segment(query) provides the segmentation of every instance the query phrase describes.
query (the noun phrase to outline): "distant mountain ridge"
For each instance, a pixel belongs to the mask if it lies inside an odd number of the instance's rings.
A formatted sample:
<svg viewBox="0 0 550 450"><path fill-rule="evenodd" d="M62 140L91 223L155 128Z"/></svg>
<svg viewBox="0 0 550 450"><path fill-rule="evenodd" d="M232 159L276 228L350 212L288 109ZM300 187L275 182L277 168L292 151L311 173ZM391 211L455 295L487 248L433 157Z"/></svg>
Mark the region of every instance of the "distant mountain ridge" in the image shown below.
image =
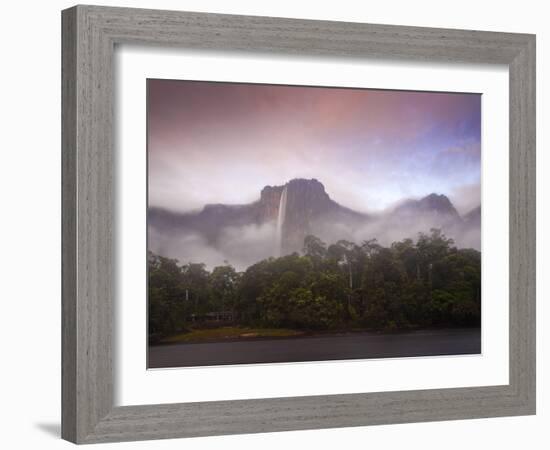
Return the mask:
<svg viewBox="0 0 550 450"><path fill-rule="evenodd" d="M332 239L356 239L360 236L378 238L394 230L412 231L427 231L431 228L441 228L447 233L458 236L480 226L480 207L461 217L447 196L434 193L418 200L407 200L388 213L381 215L361 213L343 206L331 199L322 183L315 179L303 179L297 178L278 186L266 186L261 190L259 199L253 203L239 205L207 204L201 211L189 213L177 213L153 207L148 209L148 226L159 235L184 236L191 233L202 236L208 244L215 248L219 246L225 230L251 226L261 226L265 224L273 224L275 233L271 238L278 240L280 255L302 250L304 236L314 234L328 241Z"/></svg>
<svg viewBox="0 0 550 450"><path fill-rule="evenodd" d="M149 226L168 232L181 231L191 231L200 233L211 243L215 244L223 229L229 227L239 227L252 224L259 225L268 222L277 220L283 192L286 188L286 213L282 230L283 234L282 244L284 251L290 251L301 250L304 236L315 232L317 222L322 221L336 221L346 223L360 223L368 219L368 215L357 212L340 205L329 197L322 183L315 179L292 179L288 183L278 186L265 186L260 193L260 199L252 203L239 205L213 204L207 204L200 212L186 213L176 213L153 207L148 210Z"/></svg>
<svg viewBox="0 0 550 450"><path fill-rule="evenodd" d="M467 213L463 216L463 220L466 225L469 226L478 226L478 228L481 224L481 206L478 206Z"/></svg>
<svg viewBox="0 0 550 450"><path fill-rule="evenodd" d="M440 215L444 215L458 219L460 216L451 202L445 195L432 193L427 196L417 200L410 199L395 208L393 212L395 214L402 214L423 212L434 213Z"/></svg>

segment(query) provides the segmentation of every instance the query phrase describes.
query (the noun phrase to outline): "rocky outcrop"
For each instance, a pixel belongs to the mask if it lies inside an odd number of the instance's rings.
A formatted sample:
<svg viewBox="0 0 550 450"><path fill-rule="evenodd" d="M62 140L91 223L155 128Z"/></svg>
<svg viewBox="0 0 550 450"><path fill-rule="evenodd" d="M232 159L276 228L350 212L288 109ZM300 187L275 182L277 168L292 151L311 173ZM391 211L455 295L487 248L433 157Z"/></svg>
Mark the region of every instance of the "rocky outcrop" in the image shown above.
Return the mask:
<svg viewBox="0 0 550 450"><path fill-rule="evenodd" d="M409 215L415 216L419 214L431 214L453 220L461 219L458 213L447 196L433 193L418 200L408 200L397 207L393 212L394 215L401 216L403 217Z"/></svg>
<svg viewBox="0 0 550 450"><path fill-rule="evenodd" d="M255 225L272 224L273 248L278 248L273 255L301 252L305 236L313 234L326 240L343 239L358 240L368 238L384 239L385 234L390 241L408 236L415 238L418 232L427 232L432 228L440 228L448 235L459 238L468 234L474 238L471 245L478 247L480 224L480 207L461 218L450 200L445 195L431 194L418 200L407 200L390 212L376 216L357 212L342 206L330 198L323 184L315 179L294 179L283 185L265 187L261 190L258 201L242 205L208 204L199 212L180 214L156 208L149 208L148 215L149 227L159 235L181 237L191 233L199 235L214 248L218 248L225 230ZM285 207L284 214L280 214L281 207ZM282 203L283 192L287 192Z"/></svg>
<svg viewBox="0 0 550 450"><path fill-rule="evenodd" d="M287 193L285 219L282 225L282 253L288 253L302 250L304 239L308 234L322 234L321 230L329 224L342 223L347 225L364 222L368 219L367 215L358 213L341 206L330 198L321 182L315 179L308 180L302 179L293 179L286 184Z"/></svg>
<svg viewBox="0 0 550 450"><path fill-rule="evenodd" d="M238 227L252 224L259 225L277 220L280 206L283 189L287 188L287 196L285 218L282 228L281 246L284 253L302 250L304 236L317 232L328 223L338 222L347 223L361 222L369 218L364 214L358 213L342 206L330 199L322 183L314 179L293 179L284 185L276 186L265 186L261 191L259 200L250 204L240 205L208 204L200 212L180 214L157 208L149 208L148 215L149 225L163 233L183 233L190 231L202 234L210 243L215 244L223 229L229 227Z"/></svg>
<svg viewBox="0 0 550 450"><path fill-rule="evenodd" d="M284 186L266 186L262 189L259 202L257 206L258 212L256 219L256 223L262 223L267 221L276 220L278 215L281 196Z"/></svg>

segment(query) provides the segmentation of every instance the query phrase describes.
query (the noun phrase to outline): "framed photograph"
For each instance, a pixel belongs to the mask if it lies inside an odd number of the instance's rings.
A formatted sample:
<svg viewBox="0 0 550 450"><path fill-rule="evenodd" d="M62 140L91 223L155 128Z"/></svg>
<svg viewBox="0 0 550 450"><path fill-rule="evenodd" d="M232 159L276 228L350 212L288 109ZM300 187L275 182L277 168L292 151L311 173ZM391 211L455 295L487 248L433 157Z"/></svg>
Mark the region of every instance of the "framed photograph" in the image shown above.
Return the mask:
<svg viewBox="0 0 550 450"><path fill-rule="evenodd" d="M233 364L471 354L481 354L481 94L385 90L151 79L147 80L148 168L148 368Z"/></svg>
<svg viewBox="0 0 550 450"><path fill-rule="evenodd" d="M63 343L62 436L71 442L86 443L199 436L535 414L535 39L534 35L87 6L77 6L63 11Z"/></svg>

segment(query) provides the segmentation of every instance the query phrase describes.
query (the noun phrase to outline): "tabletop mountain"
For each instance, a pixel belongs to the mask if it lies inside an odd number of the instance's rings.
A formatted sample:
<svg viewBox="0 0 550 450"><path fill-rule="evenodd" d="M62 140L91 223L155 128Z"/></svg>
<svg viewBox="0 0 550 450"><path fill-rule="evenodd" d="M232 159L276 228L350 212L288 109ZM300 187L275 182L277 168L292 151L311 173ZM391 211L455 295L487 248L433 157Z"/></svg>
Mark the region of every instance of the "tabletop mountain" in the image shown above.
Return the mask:
<svg viewBox="0 0 550 450"><path fill-rule="evenodd" d="M305 237L310 234L317 236L329 243L341 239L349 239L355 242L373 238L391 241L408 237L415 237L418 232L427 232L432 228L440 228L452 237L458 238L467 231L480 228L480 208L476 208L462 218L447 196L433 193L421 199L404 201L391 211L381 214L369 214L352 210L331 199L323 184L317 179L293 179L282 185L266 186L260 191L258 200L248 204L231 205L225 204L206 204L202 210L196 212L178 213L154 207L148 209L148 229L156 236L180 238L189 234L201 236L210 247L218 249L226 244L224 240L228 239L228 230L232 230L232 237L238 236L247 227L271 226L269 237L273 244L272 257L301 251ZM243 253L247 249L238 249Z"/></svg>

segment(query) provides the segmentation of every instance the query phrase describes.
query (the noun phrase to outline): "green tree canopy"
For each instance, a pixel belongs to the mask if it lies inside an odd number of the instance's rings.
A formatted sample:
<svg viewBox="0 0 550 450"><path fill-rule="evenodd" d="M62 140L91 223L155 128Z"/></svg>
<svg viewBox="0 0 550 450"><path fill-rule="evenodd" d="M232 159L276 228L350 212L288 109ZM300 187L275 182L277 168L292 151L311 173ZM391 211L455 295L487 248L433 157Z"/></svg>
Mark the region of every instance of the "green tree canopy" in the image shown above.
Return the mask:
<svg viewBox="0 0 550 450"><path fill-rule="evenodd" d="M166 335L186 329L190 320L195 320L215 311L231 311L235 322L241 325L265 327L285 327L307 329L343 329L351 327L382 329L434 326L479 326L481 314L481 253L472 249L457 249L452 239L448 239L440 230L434 229L428 234L420 234L417 240L405 239L385 248L375 240L364 241L359 245L349 241L341 240L328 246L315 235L305 237L303 253L262 260L239 273L228 263L208 271L204 264L193 263L180 265L179 261L148 253L149 325L149 335Z"/></svg>

